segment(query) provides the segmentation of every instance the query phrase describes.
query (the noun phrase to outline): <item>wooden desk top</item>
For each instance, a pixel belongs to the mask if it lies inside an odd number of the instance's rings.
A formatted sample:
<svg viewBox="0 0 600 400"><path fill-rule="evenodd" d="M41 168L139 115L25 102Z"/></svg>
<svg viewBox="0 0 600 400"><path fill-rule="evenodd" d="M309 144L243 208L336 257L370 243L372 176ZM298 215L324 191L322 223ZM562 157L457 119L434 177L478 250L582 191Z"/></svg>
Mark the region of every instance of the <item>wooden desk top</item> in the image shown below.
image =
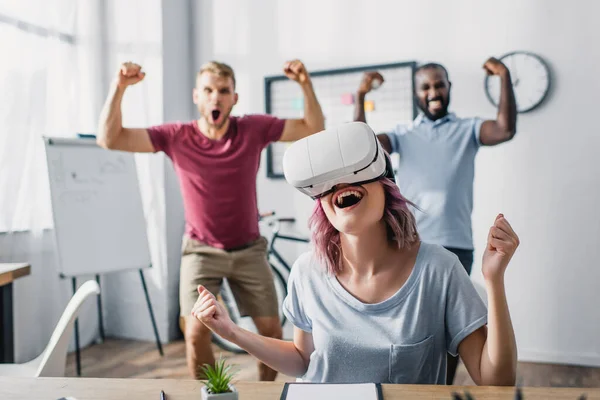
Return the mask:
<svg viewBox="0 0 600 400"><path fill-rule="evenodd" d="M73 378L16 378L0 377L0 400L55 400L61 397L73 396L78 400L159 400L160 391L165 390L167 400L197 400L201 399L200 390L203 385L200 381L186 380L117 379ZM384 400L425 399L441 399L452 400L452 392L463 393L465 388L478 400L486 399L505 400L513 400L515 388L505 387L476 387L405 385L383 385ZM523 388L524 400L545 399L555 399L576 400L585 393L588 400L600 398L600 389L556 388ZM279 400L283 387L282 382L236 382L240 400Z"/></svg>
<svg viewBox="0 0 600 400"><path fill-rule="evenodd" d="M26 276L31 274L30 265L26 263L0 263L0 286L6 285L21 277Z"/></svg>

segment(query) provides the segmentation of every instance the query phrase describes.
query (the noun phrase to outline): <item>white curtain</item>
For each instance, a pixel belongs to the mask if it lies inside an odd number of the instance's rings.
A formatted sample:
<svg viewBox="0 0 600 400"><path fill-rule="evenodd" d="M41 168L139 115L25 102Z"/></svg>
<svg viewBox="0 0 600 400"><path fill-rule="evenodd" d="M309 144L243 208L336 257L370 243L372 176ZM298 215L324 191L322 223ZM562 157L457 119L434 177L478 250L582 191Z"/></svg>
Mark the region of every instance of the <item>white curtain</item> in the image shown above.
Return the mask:
<svg viewBox="0 0 600 400"><path fill-rule="evenodd" d="M41 136L45 134L65 135L76 130L80 126L76 88L77 65L72 61L76 60L75 32L75 2L5 0L0 5L0 54L2 58L0 65L0 214L0 231L9 232L51 227L51 211L48 200L48 190L44 177L43 149Z"/></svg>
<svg viewBox="0 0 600 400"><path fill-rule="evenodd" d="M59 317L72 293L70 282L60 279L52 233L52 216L42 136L59 136L72 137L79 133L95 133L99 114L110 82L121 61L134 60L143 64L149 75L154 77L151 84L140 85L129 92L124 100L124 122L130 125L145 126L162 121L161 0L0 0L0 262L24 261L32 264L32 275L15 282L14 300L16 361L24 361L35 357L43 350ZM161 163L150 155L137 158L154 263L159 266L164 256L164 240L160 240L160 233L164 226L164 211L161 199L162 180L151 179L161 172ZM88 302L80 324L83 344L89 343L97 333L95 302ZM160 282L160 272L151 277ZM80 277L80 283L91 277Z"/></svg>

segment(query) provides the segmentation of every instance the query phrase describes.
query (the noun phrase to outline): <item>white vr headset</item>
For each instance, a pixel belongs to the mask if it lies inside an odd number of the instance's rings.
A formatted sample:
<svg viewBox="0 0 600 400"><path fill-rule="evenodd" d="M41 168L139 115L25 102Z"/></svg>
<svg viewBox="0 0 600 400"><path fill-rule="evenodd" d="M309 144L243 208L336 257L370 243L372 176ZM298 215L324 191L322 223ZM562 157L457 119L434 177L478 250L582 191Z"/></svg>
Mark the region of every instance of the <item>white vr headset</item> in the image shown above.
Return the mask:
<svg viewBox="0 0 600 400"><path fill-rule="evenodd" d="M330 128L297 141L292 144L285 152L283 158L283 168L285 177L288 183L312 198L316 199L331 193L337 184L365 184L385 177L394 180L394 175L389 156L385 153L374 132L367 124L360 122L350 122L335 128Z"/></svg>

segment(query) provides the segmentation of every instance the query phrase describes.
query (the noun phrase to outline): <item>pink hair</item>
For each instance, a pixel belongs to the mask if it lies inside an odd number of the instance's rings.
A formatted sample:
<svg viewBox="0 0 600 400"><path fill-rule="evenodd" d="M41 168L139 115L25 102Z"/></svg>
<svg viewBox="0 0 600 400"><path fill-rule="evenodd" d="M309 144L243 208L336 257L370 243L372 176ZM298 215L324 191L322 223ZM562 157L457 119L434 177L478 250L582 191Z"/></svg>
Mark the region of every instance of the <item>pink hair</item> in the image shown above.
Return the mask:
<svg viewBox="0 0 600 400"><path fill-rule="evenodd" d="M397 185L389 179L384 178L378 181L382 183L385 195L385 206L383 218L386 224L388 241L395 242L399 248L405 248L418 240L418 236L415 219L408 206L413 204L402 196ZM309 226L312 232L312 241L317 258L325 263L328 273L333 274L340 272L342 268L342 251L340 243L340 234L327 218L320 201L317 200L311 217L309 221Z"/></svg>

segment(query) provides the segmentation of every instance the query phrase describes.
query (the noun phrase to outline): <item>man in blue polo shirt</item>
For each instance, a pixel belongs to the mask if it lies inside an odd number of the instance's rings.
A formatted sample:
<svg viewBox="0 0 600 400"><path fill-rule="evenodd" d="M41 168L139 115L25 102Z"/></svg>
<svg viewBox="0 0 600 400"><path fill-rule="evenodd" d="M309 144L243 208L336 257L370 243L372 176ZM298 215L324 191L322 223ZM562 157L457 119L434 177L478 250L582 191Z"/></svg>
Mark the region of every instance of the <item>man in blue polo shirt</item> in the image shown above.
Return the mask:
<svg viewBox="0 0 600 400"><path fill-rule="evenodd" d="M397 181L404 196L415 204L420 210L415 211L419 234L423 241L440 245L457 255L469 275L473 261L473 247L471 217L473 205L474 160L480 145L491 146L511 140L516 132L517 111L510 74L506 66L494 58L489 58L483 66L488 74L500 76L501 82L501 95L496 120L484 120L478 117L461 118L448 111L451 83L446 69L441 64L431 63L420 66L414 73L415 97L421 114L409 125L397 125L391 132L377 135L380 141L388 153L398 152L400 158ZM383 83L384 77L377 72L366 72L357 92L354 120L366 122L364 104L365 96L377 84ZM452 384L459 358L448 357L447 383Z"/></svg>

